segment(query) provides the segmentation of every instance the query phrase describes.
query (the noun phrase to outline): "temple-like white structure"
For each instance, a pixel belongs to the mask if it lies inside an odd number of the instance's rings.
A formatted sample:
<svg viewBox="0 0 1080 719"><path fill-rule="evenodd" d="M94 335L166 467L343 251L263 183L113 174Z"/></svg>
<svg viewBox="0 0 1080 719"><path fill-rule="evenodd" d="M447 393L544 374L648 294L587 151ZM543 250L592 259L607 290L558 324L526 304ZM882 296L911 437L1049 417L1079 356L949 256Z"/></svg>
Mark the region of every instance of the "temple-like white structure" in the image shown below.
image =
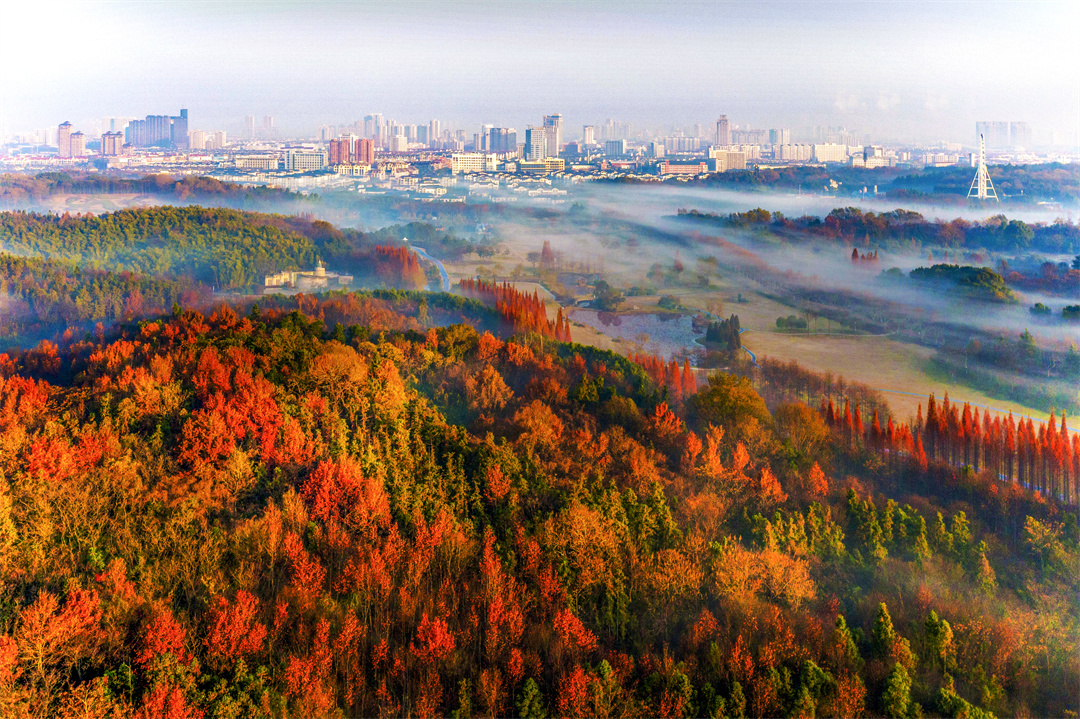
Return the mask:
<svg viewBox="0 0 1080 719"><path fill-rule="evenodd" d="M264 276L264 293L284 293L288 294L305 291L320 291L335 288L348 287L354 279L352 275L327 272L325 265L319 260L313 271L285 271Z"/></svg>

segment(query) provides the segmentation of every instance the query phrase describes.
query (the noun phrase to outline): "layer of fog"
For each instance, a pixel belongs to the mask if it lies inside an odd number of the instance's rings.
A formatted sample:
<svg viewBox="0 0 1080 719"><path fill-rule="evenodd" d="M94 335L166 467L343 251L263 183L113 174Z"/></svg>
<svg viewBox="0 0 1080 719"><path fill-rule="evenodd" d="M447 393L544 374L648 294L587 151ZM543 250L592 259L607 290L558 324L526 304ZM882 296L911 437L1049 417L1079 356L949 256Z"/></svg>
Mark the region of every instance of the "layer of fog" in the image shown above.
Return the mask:
<svg viewBox="0 0 1080 719"><path fill-rule="evenodd" d="M768 243L747 232L675 219L679 207L724 215L760 207L792 217L804 214L823 216L836 207L851 205L842 198L671 187L658 188L629 185L593 185L574 191L568 199L585 203L586 216L600 224L598 232L563 223L571 229L559 231L528 222L514 223L514 237L530 237L537 251L545 238L571 261L584 253L594 254L598 245L608 249L604 261L612 279L627 287L633 284L650 284L644 276L655 263L669 268L678 256L689 271L694 273L696 260L715 257L728 273L746 258L727 257L723 248L703 243L660 242L648 239L648 232L634 233L633 225L681 237L719 237L745 249L784 276L782 282L799 287L847 293L849 297L836 296L836 303L857 302L861 296L899 305L895 317L878 317L887 328L906 320L944 323L1014 339L1028 329L1040 340L1061 346L1080 339L1075 327L1060 321L1060 307L1076 302L1039 293L1016 292L1019 304L988 302L964 298L946 287L931 288L917 283L907 276L912 269L944 261L938 250L931 262L923 250L918 253L888 252L880 249L877 263L852 263L849 244L824 240L801 243ZM940 217L980 220L992 215L974 208L942 207ZM950 252L948 262L995 267L1000 258L1012 256L983 253L983 262L969 262ZM1034 207L1024 213L1025 221L1053 222L1057 216L1047 208ZM1036 301L1051 307L1055 317L1048 319L1034 317L1029 310ZM896 203L866 202L860 208L877 212L896 209ZM882 278L880 273L894 266L902 270L903 278L892 281ZM631 250L626 240L636 238L640 246ZM757 283L735 277L750 290Z"/></svg>

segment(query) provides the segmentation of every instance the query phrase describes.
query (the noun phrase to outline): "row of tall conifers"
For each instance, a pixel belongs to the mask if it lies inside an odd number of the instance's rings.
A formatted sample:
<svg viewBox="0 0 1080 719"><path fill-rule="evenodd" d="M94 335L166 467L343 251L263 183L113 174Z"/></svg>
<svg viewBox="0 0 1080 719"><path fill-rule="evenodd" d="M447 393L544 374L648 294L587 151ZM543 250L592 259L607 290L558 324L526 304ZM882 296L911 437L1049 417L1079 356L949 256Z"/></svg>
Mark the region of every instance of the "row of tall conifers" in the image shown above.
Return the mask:
<svg viewBox="0 0 1080 719"><path fill-rule="evenodd" d="M895 461L905 454L914 458L924 469L931 460L954 466L971 466L976 472L987 471L1004 481L1016 482L1034 491L1072 503L1078 500L1077 482L1080 477L1080 434L1069 431L1065 414L1059 420L1052 412L1048 421L1037 425L1030 417L1017 419L1010 412L1007 416L979 410L966 403L961 406L950 402L947 395L940 404L932 394L927 401L925 419L921 403L913 426L893 422L891 416L883 427L875 410L867 427L857 402L853 410L846 398L842 410L823 397L820 411L829 425L845 434L851 444L863 444L888 454Z"/></svg>
<svg viewBox="0 0 1080 719"><path fill-rule="evenodd" d="M509 282L499 283L467 278L460 281L460 291L466 296L493 303L503 320L511 324L515 332L534 333L560 341L572 342L568 316L564 315L560 306L554 321L548 319L545 303L535 290L531 295L520 291Z"/></svg>

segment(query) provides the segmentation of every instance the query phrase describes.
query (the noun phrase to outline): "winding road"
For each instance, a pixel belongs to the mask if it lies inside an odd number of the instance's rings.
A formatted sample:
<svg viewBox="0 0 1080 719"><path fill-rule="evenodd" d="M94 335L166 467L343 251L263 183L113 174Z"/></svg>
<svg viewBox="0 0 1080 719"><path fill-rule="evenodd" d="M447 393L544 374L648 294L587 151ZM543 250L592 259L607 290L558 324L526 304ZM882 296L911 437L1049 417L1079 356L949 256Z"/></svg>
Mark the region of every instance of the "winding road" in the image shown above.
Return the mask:
<svg viewBox="0 0 1080 719"><path fill-rule="evenodd" d="M447 271L442 262L431 256L427 253L425 249L414 245L409 246L421 257L434 263L440 272L441 278L442 292L450 292L450 279ZM409 239L403 238L407 244Z"/></svg>

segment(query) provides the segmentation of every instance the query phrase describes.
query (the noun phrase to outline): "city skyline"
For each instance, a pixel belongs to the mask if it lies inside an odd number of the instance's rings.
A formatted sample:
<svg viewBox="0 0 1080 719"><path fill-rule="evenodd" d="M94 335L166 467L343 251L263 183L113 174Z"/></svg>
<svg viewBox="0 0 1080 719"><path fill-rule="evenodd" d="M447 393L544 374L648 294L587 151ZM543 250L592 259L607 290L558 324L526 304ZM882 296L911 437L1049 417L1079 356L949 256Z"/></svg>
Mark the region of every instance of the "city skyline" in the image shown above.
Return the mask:
<svg viewBox="0 0 1080 719"><path fill-rule="evenodd" d="M1076 142L1080 113L1080 60L1064 40L1078 11L1063 3L915 4L832 4L810 8L800 4L682 4L666 7L575 2L547 6L548 26L538 30L523 22L536 4L426 3L333 5L300 3L136 6L120 3L45 4L57 10L48 57L39 58L33 74L23 70L35 50L33 34L12 32L37 14L5 7L1 131L9 133L115 115L141 117L160 108L190 107L194 127L242 133L244 116L273 117L281 135L308 136L324 124L349 123L375 111L413 124L436 118L457 128L526 127L554 111L562 114L571 139L584 124L598 125L609 117L640 126L712 124L725 113L733 126L766 129L845 125L884 141L971 141L971 126L978 120L1027 122L1036 145ZM64 39L98 38L93 52ZM970 71L972 56L987 57L987 71ZM169 42L156 40L167 26Z"/></svg>

